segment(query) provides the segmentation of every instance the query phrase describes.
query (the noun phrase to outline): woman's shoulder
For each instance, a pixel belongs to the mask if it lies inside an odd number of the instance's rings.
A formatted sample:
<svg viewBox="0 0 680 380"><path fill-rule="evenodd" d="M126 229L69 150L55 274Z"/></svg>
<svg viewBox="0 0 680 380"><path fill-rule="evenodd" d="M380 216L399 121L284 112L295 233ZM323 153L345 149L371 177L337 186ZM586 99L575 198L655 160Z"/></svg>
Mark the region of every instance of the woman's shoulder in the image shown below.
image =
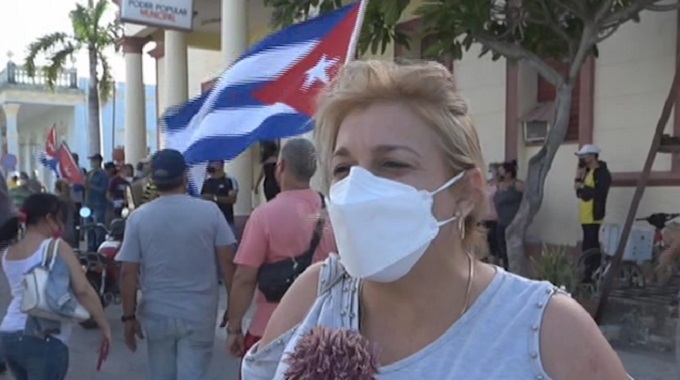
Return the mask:
<svg viewBox="0 0 680 380"><path fill-rule="evenodd" d="M603 335L601 331L589 313L573 299L565 295L557 295L552 297L546 308L542 322L540 340L541 356L546 372L555 378L622 379L628 378L619 357Z"/></svg>

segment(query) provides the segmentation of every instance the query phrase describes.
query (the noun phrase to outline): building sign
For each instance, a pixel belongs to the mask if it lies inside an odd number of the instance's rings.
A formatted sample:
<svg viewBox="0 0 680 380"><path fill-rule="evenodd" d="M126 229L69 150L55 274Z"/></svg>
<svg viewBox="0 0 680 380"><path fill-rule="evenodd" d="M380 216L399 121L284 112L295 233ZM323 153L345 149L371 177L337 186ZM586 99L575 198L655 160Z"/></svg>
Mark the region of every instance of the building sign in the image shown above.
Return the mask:
<svg viewBox="0 0 680 380"><path fill-rule="evenodd" d="M193 14L193 0L121 0L120 18L123 22L167 28L171 29L192 30Z"/></svg>

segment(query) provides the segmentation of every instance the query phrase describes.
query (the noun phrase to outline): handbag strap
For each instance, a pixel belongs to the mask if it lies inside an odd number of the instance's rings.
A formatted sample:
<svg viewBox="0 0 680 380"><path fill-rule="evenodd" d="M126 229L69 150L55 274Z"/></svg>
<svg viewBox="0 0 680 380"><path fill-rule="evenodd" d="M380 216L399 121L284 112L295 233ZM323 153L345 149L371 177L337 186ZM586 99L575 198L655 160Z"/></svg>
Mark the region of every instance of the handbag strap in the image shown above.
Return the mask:
<svg viewBox="0 0 680 380"><path fill-rule="evenodd" d="M54 265L56 258L58 254L59 239L49 239L47 246L43 255L43 259L41 265L41 266L45 267L50 271Z"/></svg>
<svg viewBox="0 0 680 380"><path fill-rule="evenodd" d="M294 258L295 261L300 260L306 260L312 258L317 248L320 243L323 233L323 228L325 223L325 219L323 216L319 216L316 222L310 242L308 249L303 254L298 257ZM325 210L326 206L323 194L319 193L321 200L321 210Z"/></svg>

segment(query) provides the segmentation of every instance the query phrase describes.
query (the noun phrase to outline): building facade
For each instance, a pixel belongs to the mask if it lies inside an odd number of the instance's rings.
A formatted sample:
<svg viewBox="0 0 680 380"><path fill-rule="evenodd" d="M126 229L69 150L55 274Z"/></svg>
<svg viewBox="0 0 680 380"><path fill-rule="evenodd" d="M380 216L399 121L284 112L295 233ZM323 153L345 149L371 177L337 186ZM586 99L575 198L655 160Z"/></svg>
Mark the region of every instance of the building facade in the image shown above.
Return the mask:
<svg viewBox="0 0 680 380"><path fill-rule="evenodd" d="M583 67L575 93L567 140L559 150L546 182L544 202L530 230L531 238L550 243L575 245L581 233L578 217L578 204L573 191L573 180L577 162L574 154L580 145L594 143L602 148L602 159L606 161L614 179L608 203L607 223L623 223L651 141L656 123L673 78L676 55L680 46L678 14L674 12L643 12L640 23L627 23L614 35L599 46L599 57L588 59ZM154 41L155 47L150 54L156 58L159 114L168 107L179 104L209 88L212 80L242 53L246 47L269 33L271 10L265 7L262 0L208 0L194 2L195 13L193 30L184 32L145 26L126 25L127 43L125 50L129 81L141 76L141 46ZM493 62L490 57L478 58L479 46L474 46L460 61L442 60L452 70L477 126L487 162L516 159L523 178L528 160L540 149L540 138L526 136L525 122L541 121L554 99L554 89L525 64L510 64L503 59ZM641 217L653 212L680 210L680 159L674 155L657 155L654 170L639 211ZM423 33L422 21L413 14L421 2L412 1L399 27L411 36L411 47L389 46L379 59L420 58L430 40ZM235 211L242 217L247 216L259 200L251 197L252 183L259 170L256 148L243 154L228 165L228 170L240 180L242 191ZM680 135L680 116L671 118L666 132L672 135ZM142 134L141 130L125 132L130 135ZM127 115L125 119L139 116Z"/></svg>
<svg viewBox="0 0 680 380"><path fill-rule="evenodd" d="M52 126L56 126L58 140L66 142L72 151L83 157L80 164L87 167L85 157L87 152L88 130L87 94L88 78L79 78L75 69L67 70L58 77L54 90L46 88L45 78L39 74L32 78L28 76L25 70L10 60L0 72L0 130L2 130L2 157L6 164L16 161L15 165L2 165L6 171L19 170L31 173L37 172L40 179L49 186L53 181L52 175L37 163L37 158L40 152L44 151L47 135ZM125 116L125 83L116 83L112 99L102 106L100 111L101 125L101 153L107 160L111 160L113 149L124 146ZM144 117L152 126L146 130L148 144L146 151L157 150L156 138L157 132L153 122L157 119L155 99L155 86L145 86L147 103L144 107Z"/></svg>

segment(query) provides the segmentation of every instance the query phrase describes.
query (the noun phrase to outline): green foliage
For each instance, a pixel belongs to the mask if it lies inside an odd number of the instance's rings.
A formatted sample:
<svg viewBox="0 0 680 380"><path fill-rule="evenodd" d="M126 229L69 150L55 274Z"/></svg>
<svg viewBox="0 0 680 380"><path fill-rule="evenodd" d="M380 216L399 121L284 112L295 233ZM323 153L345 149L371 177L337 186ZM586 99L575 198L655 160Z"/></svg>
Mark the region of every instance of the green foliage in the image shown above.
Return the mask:
<svg viewBox="0 0 680 380"><path fill-rule="evenodd" d="M40 57L45 57L48 63L42 68L49 88L53 89L59 73L64 70L69 59L82 50L93 51L96 61L89 64L96 66L98 75L99 90L102 101L106 102L112 94L113 84L113 79L109 62L104 53L108 49L115 46L116 42L122 34L122 26L116 21L107 22L104 18L110 4L109 0L99 0L95 3L90 1L87 6L78 3L69 15L73 29L71 34L56 32L39 38L29 45L24 65L29 75L33 77L36 73L36 60Z"/></svg>
<svg viewBox="0 0 680 380"><path fill-rule="evenodd" d="M574 63L579 67L587 54L597 55L597 44L610 36L623 24L629 21L639 21L639 13L646 8L661 11L676 9L678 5L655 5L659 0L424 0L415 13L425 20L425 29L420 31L421 36L431 37L435 42L425 52L426 57L450 56L458 60L476 42L482 44L481 55L491 53L494 60L504 56L511 60L525 60L534 61L535 66L544 66L538 72L555 85L563 75L549 70L544 61L553 60ZM370 50L373 54L384 51L390 42L408 46L409 37L398 31L396 27L410 0L369 0L359 44L359 50L362 54ZM316 9L321 13L333 10L343 5L341 0L264 0L266 5L274 8L273 24L277 27L284 27L307 17ZM576 75L577 68L571 74Z"/></svg>
<svg viewBox="0 0 680 380"><path fill-rule="evenodd" d="M557 286L562 288L571 294L575 294L579 292L581 277L581 272L574 260L569 257L567 246L550 246L544 245L540 258L530 258L535 279L539 280L548 281Z"/></svg>
<svg viewBox="0 0 680 380"><path fill-rule="evenodd" d="M394 42L408 47L408 37L395 29L403 12L409 4L411 0L372 0L368 2L361 34L358 45L359 52L363 54L369 51L374 54L384 52L389 44ZM320 13L335 10L343 5L341 0L264 0L265 5L274 8L273 23L275 27L280 28L288 26L296 22L308 18L317 8Z"/></svg>

